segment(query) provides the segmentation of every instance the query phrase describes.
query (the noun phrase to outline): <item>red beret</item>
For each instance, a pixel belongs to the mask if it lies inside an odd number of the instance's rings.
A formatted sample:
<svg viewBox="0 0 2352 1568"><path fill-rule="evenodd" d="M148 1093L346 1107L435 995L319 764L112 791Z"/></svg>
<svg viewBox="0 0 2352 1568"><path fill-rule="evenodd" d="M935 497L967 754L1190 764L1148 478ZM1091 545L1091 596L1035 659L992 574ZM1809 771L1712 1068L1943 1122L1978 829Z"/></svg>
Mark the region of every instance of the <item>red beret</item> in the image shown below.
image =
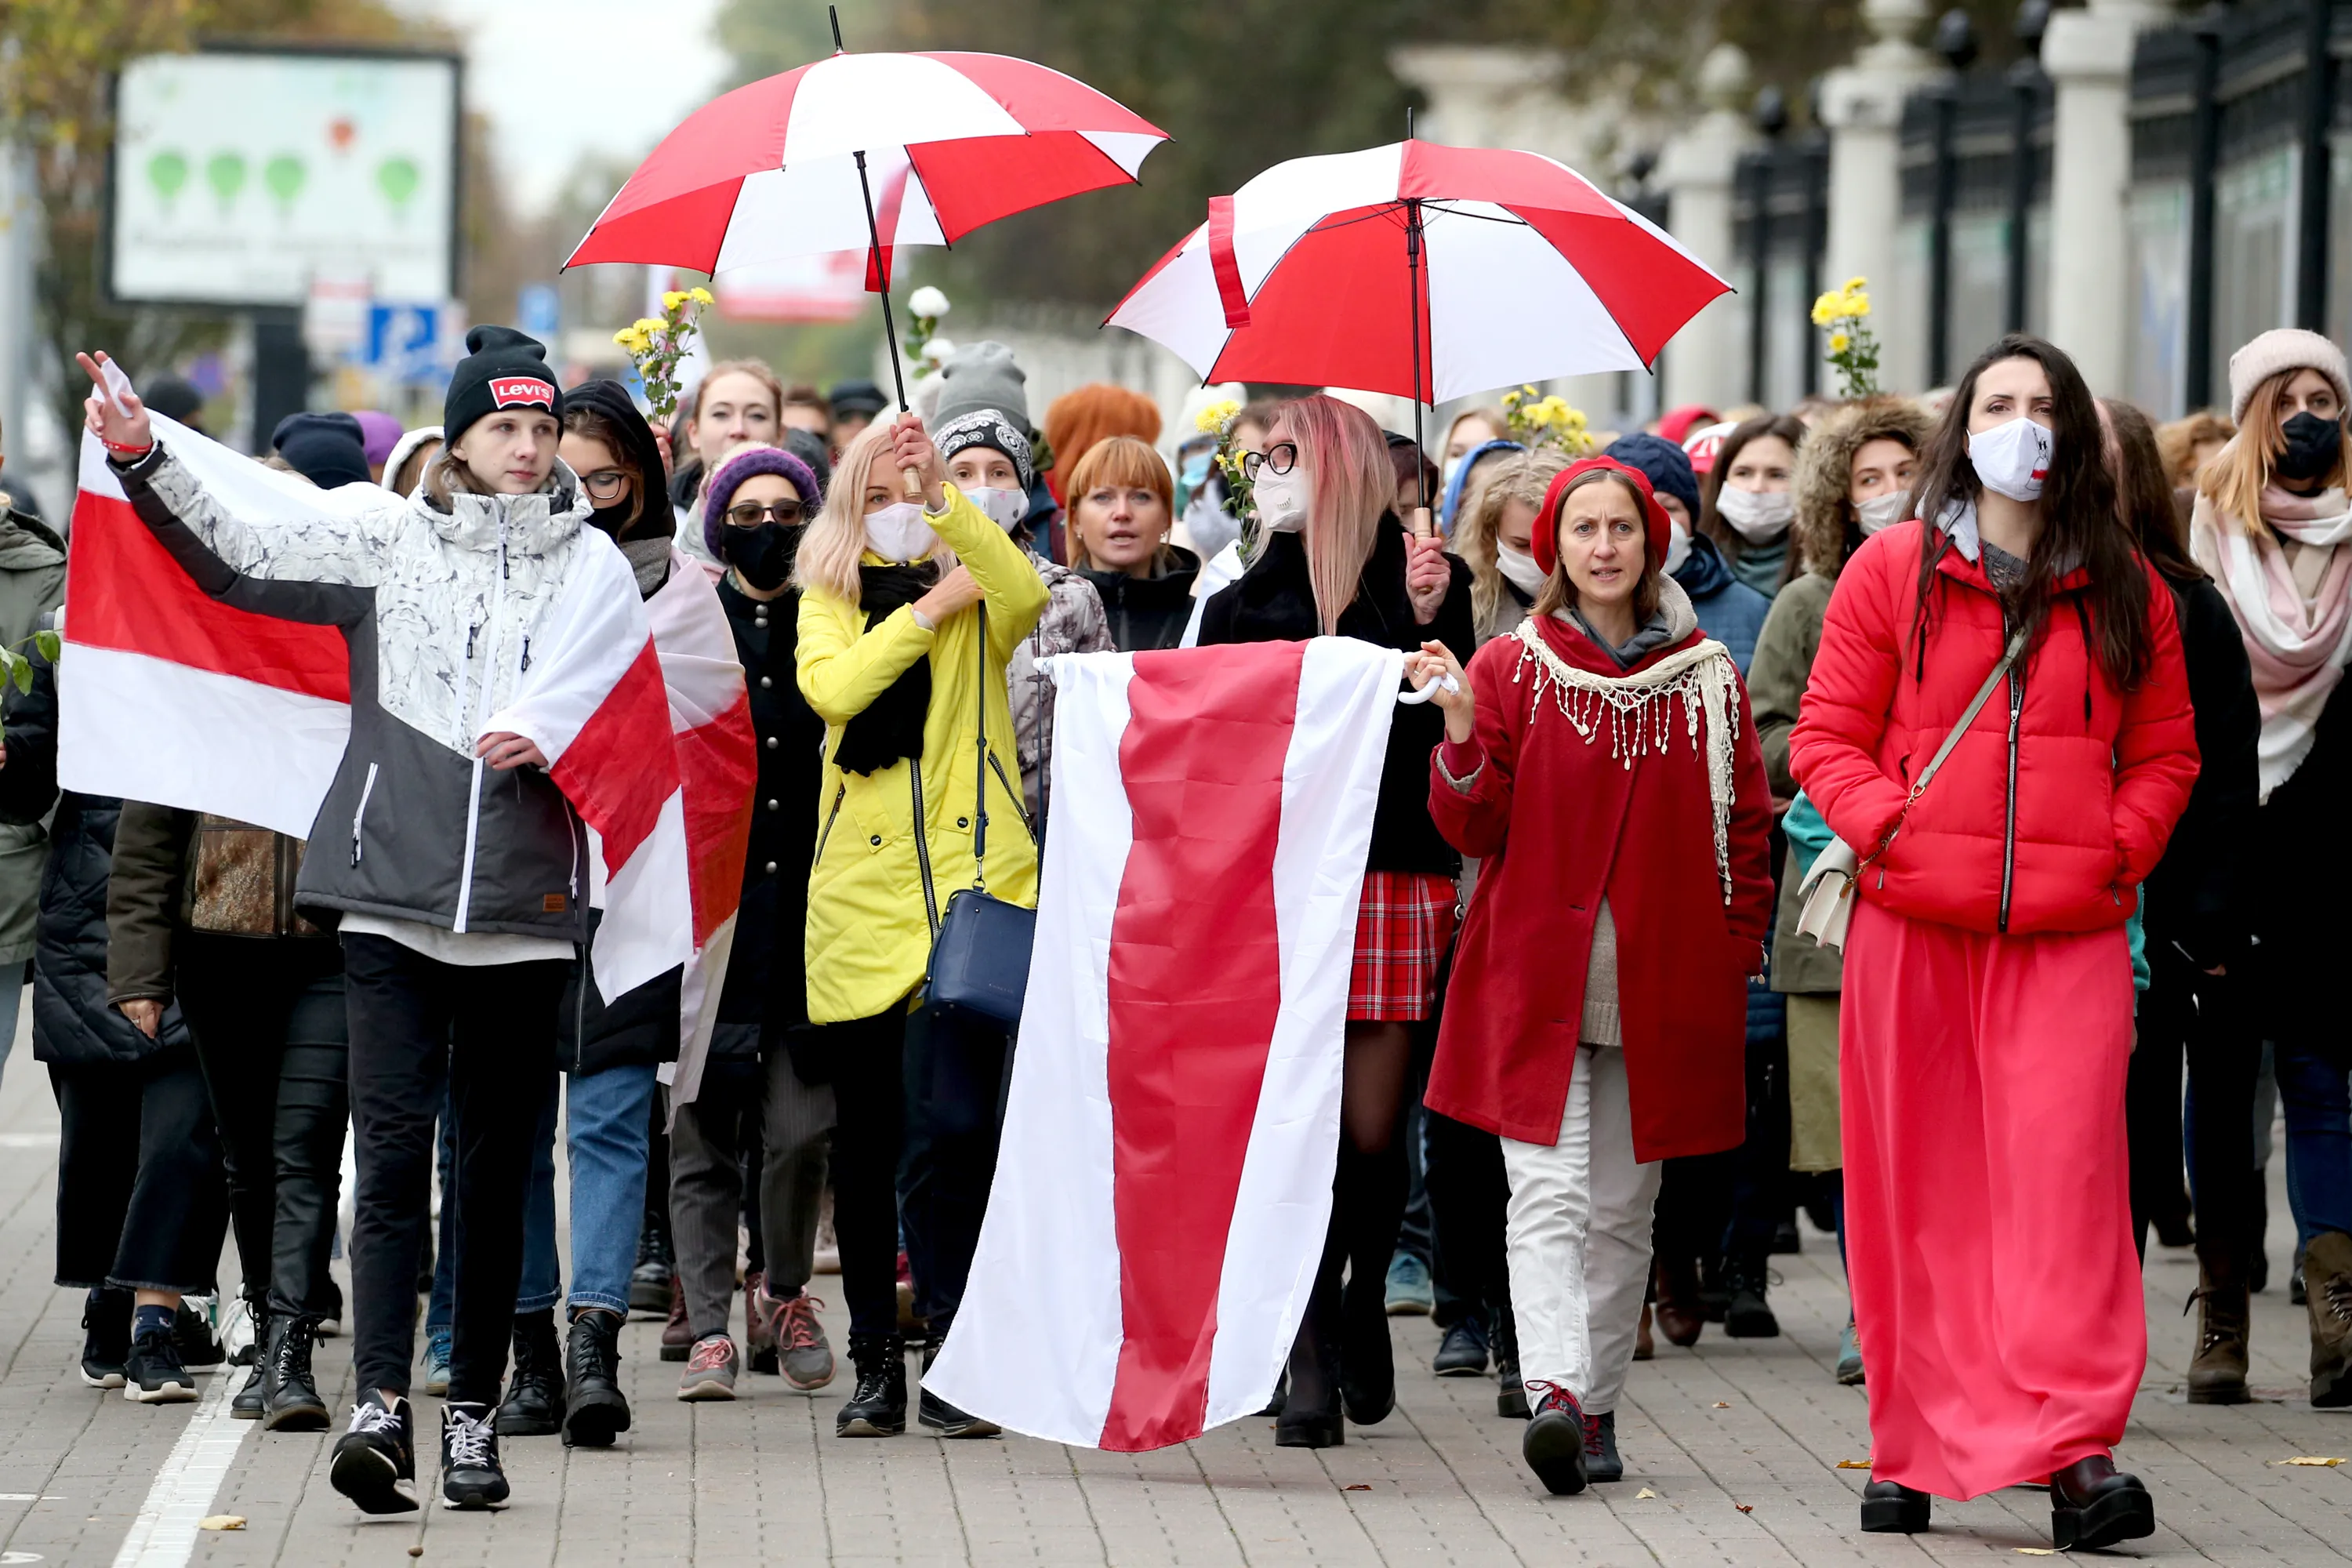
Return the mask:
<svg viewBox="0 0 2352 1568"><path fill-rule="evenodd" d="M1599 469L1622 477L1639 499L1645 524L1645 565L1654 564L1662 571L1670 540L1670 521L1643 473L1607 456L1581 458L1557 475L1548 489L1530 541L1530 551L1539 568L1549 576L1557 560L1557 534L1568 488L1584 475Z"/></svg>

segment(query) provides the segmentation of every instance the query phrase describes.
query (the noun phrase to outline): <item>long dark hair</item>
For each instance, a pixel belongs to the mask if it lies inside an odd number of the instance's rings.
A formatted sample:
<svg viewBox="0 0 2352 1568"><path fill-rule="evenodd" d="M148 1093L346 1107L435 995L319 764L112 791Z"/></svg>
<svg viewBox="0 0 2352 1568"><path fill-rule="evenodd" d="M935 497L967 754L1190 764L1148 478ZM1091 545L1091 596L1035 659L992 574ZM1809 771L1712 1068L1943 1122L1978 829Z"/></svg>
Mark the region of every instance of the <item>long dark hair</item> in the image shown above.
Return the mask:
<svg viewBox="0 0 2352 1568"><path fill-rule="evenodd" d="M2168 582L2186 584L2204 580L2207 574L2191 559L2187 541L2186 523L2168 479L2153 423L2143 410L2121 398L2098 399L2115 437L2115 472L2118 487L2120 514L2143 554Z"/></svg>
<svg viewBox="0 0 2352 1568"><path fill-rule="evenodd" d="M2117 487L2105 462L2104 436L2091 392L2069 356L2043 339L2011 333L1989 347L1966 372L1926 447L1915 494L1923 528L1915 624L1922 662L1931 624L1938 562L1951 542L1937 521L1953 503L1977 504L1982 486L1969 455L1969 418L1981 374L1997 363L2021 357L2040 363L2051 386L2053 449L2040 502L2044 521L2021 581L2001 595L2011 623L2039 632L2054 597L2062 566L2088 573L2086 643L2109 683L2119 690L2136 686L2147 668L2151 648L2146 566L2133 538L2118 525Z"/></svg>

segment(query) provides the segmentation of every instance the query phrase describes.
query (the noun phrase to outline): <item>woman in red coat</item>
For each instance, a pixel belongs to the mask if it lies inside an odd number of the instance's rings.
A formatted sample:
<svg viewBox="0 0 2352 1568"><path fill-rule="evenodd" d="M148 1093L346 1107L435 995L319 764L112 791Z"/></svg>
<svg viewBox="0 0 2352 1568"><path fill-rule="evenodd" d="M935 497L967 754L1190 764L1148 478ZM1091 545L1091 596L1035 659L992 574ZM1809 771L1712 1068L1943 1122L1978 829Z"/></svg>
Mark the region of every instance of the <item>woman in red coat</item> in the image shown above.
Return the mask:
<svg viewBox="0 0 2352 1568"><path fill-rule="evenodd" d="M2130 1228L2124 1088L2132 1043L2133 990L2125 928L2199 771L2185 670L2168 596L2120 524L2094 401L2071 360L2042 340L2012 335L1972 365L1922 458L1916 519L1865 540L1837 580L1790 752L1791 772L1864 866L1845 952L1840 1029L1849 1270L1869 1390L1874 1468L1862 1502L1863 1530L1909 1532L1927 1527L1930 1493L1964 1499L2015 1484L2050 1480L2056 1544L2095 1549L2153 1531L2150 1496L2111 1461L2147 1360L2141 1279ZM1912 785L2021 631L2025 647L1924 792Z"/></svg>
<svg viewBox="0 0 2352 1568"><path fill-rule="evenodd" d="M1747 976L1760 972L1770 916L1769 791L1743 686L1726 647L1701 635L1686 595L1662 571L1670 524L1641 473L1605 458L1576 463L1550 482L1530 543L1546 580L1525 623L1481 649L1465 674L1437 642L1407 659L1416 687L1451 674L1458 689L1438 689L1447 737L1433 757L1429 809L1447 840L1484 864L1461 934L1426 1100L1430 1110L1500 1135L1509 1185L1507 1244L1522 1375L1535 1407L1522 1452L1550 1491L1622 1478L1612 1417L1633 1352L1649 1263L1660 1160L1735 1147L1743 1138Z"/></svg>

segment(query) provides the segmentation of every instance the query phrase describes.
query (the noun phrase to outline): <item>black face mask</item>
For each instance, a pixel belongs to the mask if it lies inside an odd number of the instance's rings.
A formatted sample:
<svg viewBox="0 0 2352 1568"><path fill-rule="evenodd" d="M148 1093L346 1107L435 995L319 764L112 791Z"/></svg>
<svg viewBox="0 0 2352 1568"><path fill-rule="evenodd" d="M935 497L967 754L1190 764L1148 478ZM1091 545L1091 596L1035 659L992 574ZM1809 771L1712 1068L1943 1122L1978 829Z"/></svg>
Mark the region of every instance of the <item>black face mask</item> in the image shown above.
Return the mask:
<svg viewBox="0 0 2352 1568"><path fill-rule="evenodd" d="M805 524L787 528L769 521L748 528L727 525L721 535L721 550L728 562L751 587L763 592L781 588L790 577Z"/></svg>
<svg viewBox="0 0 2352 1568"><path fill-rule="evenodd" d="M2306 411L2298 413L2284 422L2282 430L2285 444L2273 467L2277 475L2294 481L2308 481L2322 478L2335 467L2344 446L2343 426L2338 423Z"/></svg>
<svg viewBox="0 0 2352 1568"><path fill-rule="evenodd" d="M637 518L635 514L641 511L634 497L625 496L621 500L609 506L593 508L590 520L592 524L617 540Z"/></svg>

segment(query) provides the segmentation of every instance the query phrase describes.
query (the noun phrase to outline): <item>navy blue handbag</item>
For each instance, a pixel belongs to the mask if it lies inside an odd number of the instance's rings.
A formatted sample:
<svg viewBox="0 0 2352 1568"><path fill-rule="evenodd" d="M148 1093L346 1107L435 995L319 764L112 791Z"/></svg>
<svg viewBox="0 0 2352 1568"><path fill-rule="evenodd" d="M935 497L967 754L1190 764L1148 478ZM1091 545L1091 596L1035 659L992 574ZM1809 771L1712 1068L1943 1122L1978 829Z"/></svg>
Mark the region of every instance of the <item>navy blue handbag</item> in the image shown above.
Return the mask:
<svg viewBox="0 0 2352 1568"><path fill-rule="evenodd" d="M992 897L985 888L984 860L988 817L985 784L990 769L985 723L988 673L985 601L979 607L980 712L977 777L979 799L974 819L975 882L973 888L958 890L949 898L935 934L928 981L928 1003L936 1009L975 1015L1008 1028L1017 1026L1022 1012L1034 938L1035 910Z"/></svg>

